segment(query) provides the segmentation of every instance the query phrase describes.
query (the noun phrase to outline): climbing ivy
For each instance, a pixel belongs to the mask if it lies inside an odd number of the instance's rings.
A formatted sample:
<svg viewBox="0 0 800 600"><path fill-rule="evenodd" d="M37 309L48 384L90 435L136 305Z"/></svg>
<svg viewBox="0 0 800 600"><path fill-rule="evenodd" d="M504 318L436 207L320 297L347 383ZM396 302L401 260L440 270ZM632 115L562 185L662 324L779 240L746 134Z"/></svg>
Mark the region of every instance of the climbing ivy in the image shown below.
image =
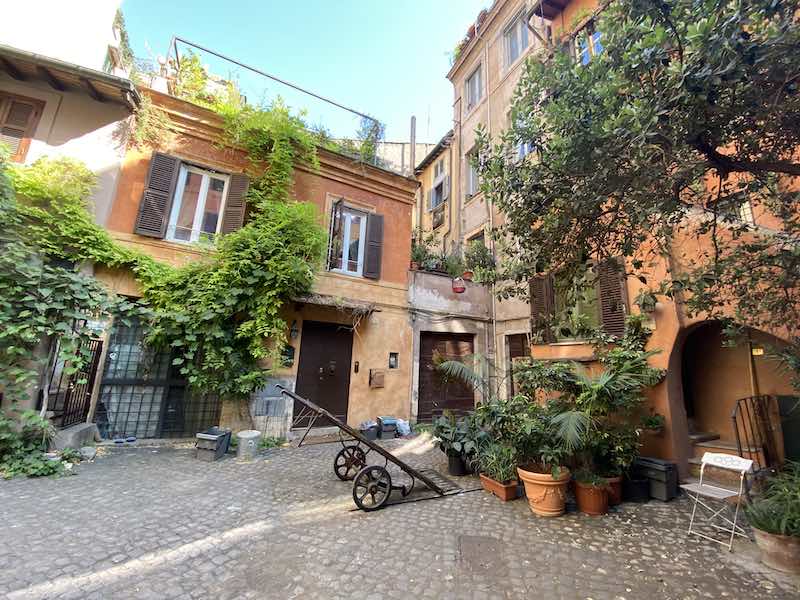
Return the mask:
<svg viewBox="0 0 800 600"><path fill-rule="evenodd" d="M135 312L149 328L148 344L171 351L172 363L197 391L232 399L245 399L263 383L269 366L282 349L286 326L280 314L285 301L309 291L322 260L326 237L314 205L292 201L293 168L297 161L317 165L313 133L280 102L262 109L233 101L215 105L225 121L224 143L243 147L250 157L252 182L248 195L249 218L244 227L215 241L201 261L181 267L172 267L119 244L94 222L86 202L94 183L93 174L76 160L43 158L32 166L11 168L3 161L3 193L4 223L9 223L3 249L14 248L15 252L4 252L0 272L0 330L7 341L16 334L10 352L4 343L0 356L1 386L8 390L23 390L35 375L35 351L40 339L55 334L72 342L64 346L75 369L81 363L80 342L94 333L88 327L68 334L73 319L91 321ZM55 265L57 261L86 262L131 269L142 290L142 301L135 307L109 293L98 282L75 269ZM61 283L44 288L59 291L53 305L42 297L42 283L54 279ZM38 314L17 299L29 297Z"/></svg>

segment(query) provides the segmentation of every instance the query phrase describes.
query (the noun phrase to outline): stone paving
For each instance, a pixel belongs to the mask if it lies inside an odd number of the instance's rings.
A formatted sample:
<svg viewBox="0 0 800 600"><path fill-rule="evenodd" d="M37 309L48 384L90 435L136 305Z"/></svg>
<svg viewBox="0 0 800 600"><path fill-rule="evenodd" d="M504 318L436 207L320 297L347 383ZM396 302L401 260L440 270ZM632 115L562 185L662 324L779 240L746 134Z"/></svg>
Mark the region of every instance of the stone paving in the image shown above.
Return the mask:
<svg viewBox="0 0 800 600"><path fill-rule="evenodd" d="M110 449L90 464L80 464L74 477L0 482L0 599L299 598L396 599L560 598L583 599L798 598L798 581L768 570L755 562L752 544L743 540L733 555L710 543L686 538L687 500L626 505L605 517L593 518L573 513L551 520L533 517L523 499L505 504L481 491L392 506L370 514L353 510L350 484L339 481L332 472L335 444L268 450L261 459L243 464L231 458L214 463L197 462L188 448L152 447ZM389 442L388 446L416 466L433 466L446 473L445 457L422 438ZM477 478L459 478L462 488L476 489Z"/></svg>

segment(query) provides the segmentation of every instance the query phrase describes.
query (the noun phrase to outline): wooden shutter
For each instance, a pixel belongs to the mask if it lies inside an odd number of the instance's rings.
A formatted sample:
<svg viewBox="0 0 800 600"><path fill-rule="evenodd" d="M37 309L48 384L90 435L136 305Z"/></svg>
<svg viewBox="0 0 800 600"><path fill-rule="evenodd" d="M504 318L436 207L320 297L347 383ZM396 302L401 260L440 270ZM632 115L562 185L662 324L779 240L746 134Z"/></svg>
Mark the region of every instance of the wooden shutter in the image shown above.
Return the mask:
<svg viewBox="0 0 800 600"><path fill-rule="evenodd" d="M180 160L172 156L157 152L153 152L145 188L140 205L134 232L140 235L158 238L163 238L165 235L173 200L178 175L180 168Z"/></svg>
<svg viewBox="0 0 800 600"><path fill-rule="evenodd" d="M449 175L444 178L443 183L443 201L448 199L449 198L450 190L450 177Z"/></svg>
<svg viewBox="0 0 800 600"><path fill-rule="evenodd" d="M363 275L365 278L376 279L380 279L383 239L383 215L369 214L367 220L367 242L365 250Z"/></svg>
<svg viewBox="0 0 800 600"><path fill-rule="evenodd" d="M229 188L225 202L224 212L221 227L221 233L224 234L230 233L239 229L243 226L244 222L246 207L246 197L249 184L249 179L246 175L240 174L233 174L230 178Z"/></svg>
<svg viewBox="0 0 800 600"><path fill-rule="evenodd" d="M553 280L552 276L537 276L530 280L530 290L531 324L532 333L536 334L546 343L551 343L553 341L553 336L549 326L549 323L555 310L555 298Z"/></svg>
<svg viewBox="0 0 800 600"><path fill-rule="evenodd" d="M624 333L625 319L629 309L628 304L625 268L622 260L615 258L611 258L597 264L597 285L600 308L600 315L602 326L607 334L621 337Z"/></svg>
<svg viewBox="0 0 800 600"><path fill-rule="evenodd" d="M43 109L43 103L35 100L28 100L20 97L0 95L0 142L9 146L11 150L10 160L18 162L24 161L31 139L34 133Z"/></svg>

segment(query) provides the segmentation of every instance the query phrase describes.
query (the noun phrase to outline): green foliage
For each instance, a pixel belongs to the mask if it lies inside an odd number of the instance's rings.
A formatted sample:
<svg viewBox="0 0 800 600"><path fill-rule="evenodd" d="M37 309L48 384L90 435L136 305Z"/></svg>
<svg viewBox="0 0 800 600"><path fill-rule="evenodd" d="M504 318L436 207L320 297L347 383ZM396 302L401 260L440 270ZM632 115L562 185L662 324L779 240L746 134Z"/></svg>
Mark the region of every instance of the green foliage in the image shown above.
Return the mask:
<svg viewBox="0 0 800 600"><path fill-rule="evenodd" d="M91 221L84 200L93 183L93 175L79 163L68 159L53 161L41 159L29 167L9 168L0 156L0 220L5 224L0 236L0 388L11 402L25 399L36 380L39 366L47 357L36 351L42 340L51 340L65 363L64 374L76 373L89 355L88 340L96 334L93 324L115 316L123 318L137 311L131 303L109 292L95 280L79 271L74 263L100 256L113 265L135 264L134 254L118 249L108 235Z"/></svg>
<svg viewBox="0 0 800 600"><path fill-rule="evenodd" d="M481 473L500 483L506 484L517 479L517 471L516 473L517 461L516 451L513 447L493 442L485 445L478 450L477 457L477 462Z"/></svg>
<svg viewBox="0 0 800 600"><path fill-rule="evenodd" d="M60 460L52 460L45 456L50 441L55 433L53 426L45 419L41 417L33 411L26 411L20 414L18 420L10 418L0 411L0 476L7 479L21 475L34 477L61 474L64 470L64 463Z"/></svg>
<svg viewBox="0 0 800 600"><path fill-rule="evenodd" d="M32 380L34 349L43 337L56 336L70 371L78 368L91 330L80 322L136 315L148 322L148 343L170 350L174 363L196 391L242 400L265 382L266 364L275 364L286 329L279 313L285 301L309 291L325 248L325 235L314 205L291 201L294 163L303 161L316 166L314 138L281 102L263 109L230 102L220 105L229 143L246 148L252 161L254 177L248 193L249 220L240 230L217 239L204 260L176 269L116 243L107 232L95 224L86 200L94 186L94 176L84 165L69 159L43 159L31 166L11 169L13 187L3 183L2 212L8 227L0 240L4 250L0 259L0 311L0 335L9 342L0 347L0 384L18 396ZM130 268L142 288L144 304L135 306L108 293L98 282L76 270L53 264L54 260ZM78 331L71 330L73 318L78 320Z"/></svg>
<svg viewBox="0 0 800 600"><path fill-rule="evenodd" d="M426 234L419 233L412 238L411 261L418 263L421 269L430 270L433 268L435 261L435 255L433 249L436 243L436 236L433 232Z"/></svg>
<svg viewBox="0 0 800 600"><path fill-rule="evenodd" d="M475 442L469 434L469 424L466 418L458 418L453 414L446 410L445 413L434 421L431 432L436 441L436 445L444 452L449 455L454 454L458 454L467 457L473 453L476 449Z"/></svg>
<svg viewBox="0 0 800 600"><path fill-rule="evenodd" d="M263 449L268 449L281 447L285 445L287 441L282 437L278 437L266 436L261 439L260 447Z"/></svg>
<svg viewBox="0 0 800 600"><path fill-rule="evenodd" d="M137 147L162 147L168 144L174 136L170 127L170 120L166 113L160 108L155 106L149 96L145 94L141 99L140 105L135 109L134 122L131 131L131 140Z"/></svg>
<svg viewBox="0 0 800 600"><path fill-rule="evenodd" d="M788 536L800 537L800 463L794 462L788 462L782 471L767 480L765 487L761 494L744 508L750 525L756 528L769 533Z"/></svg>
<svg viewBox="0 0 800 600"><path fill-rule="evenodd" d="M113 22L113 26L118 29L120 37L119 44L119 49L123 66L130 68L134 62L134 55L132 50L124 16L122 10L118 8Z"/></svg>
<svg viewBox="0 0 800 600"><path fill-rule="evenodd" d="M217 101L216 96L209 91L209 76L201 61L200 56L189 50L181 57L177 69L173 92L175 96L207 108L213 107Z"/></svg>
<svg viewBox="0 0 800 600"><path fill-rule="evenodd" d="M513 100L511 128L498 143L481 132L479 169L484 193L507 215L502 234L514 242L514 251L503 262L502 278L518 283L514 291L522 293L530 277L538 272L567 273L577 270L585 257L626 256L633 275L669 296L679 293L688 313L712 318L732 316L736 322L776 331L787 331L790 339L800 340L800 171L796 150L800 145L800 28L795 4L761 0L741 3L710 0L641 1L610 3L597 20L605 50L586 65L576 64L559 48L549 61L528 60ZM700 236L707 241L693 254L681 254L681 269L663 282L651 281L652 264L685 240ZM536 148L537 160L510 161L507 153L522 139ZM739 218L740 208L747 200L759 206L756 228Z"/></svg>
<svg viewBox="0 0 800 600"><path fill-rule="evenodd" d="M464 255L465 268L474 272L474 280L478 283L491 284L495 282L496 278L496 265L495 260L491 252L481 240L472 240L467 246Z"/></svg>
<svg viewBox="0 0 800 600"><path fill-rule="evenodd" d="M656 413L651 413L644 418L642 422L642 427L648 430L655 431L662 430L665 426L666 421L664 416L660 414Z"/></svg>

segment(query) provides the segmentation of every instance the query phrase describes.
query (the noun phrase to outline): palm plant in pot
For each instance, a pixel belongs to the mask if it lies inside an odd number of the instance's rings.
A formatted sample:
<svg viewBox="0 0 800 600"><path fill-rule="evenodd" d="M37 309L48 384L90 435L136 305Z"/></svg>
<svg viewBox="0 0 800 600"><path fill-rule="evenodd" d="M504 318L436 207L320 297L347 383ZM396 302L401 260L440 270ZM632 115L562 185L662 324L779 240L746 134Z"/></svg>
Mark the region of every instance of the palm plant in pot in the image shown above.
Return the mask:
<svg viewBox="0 0 800 600"><path fill-rule="evenodd" d="M518 483L516 476L516 467L517 461L516 452L514 448L504 444L492 441L479 448L477 454L477 460L482 485L485 490L504 501L516 499Z"/></svg>
<svg viewBox="0 0 800 600"><path fill-rule="evenodd" d="M800 574L800 463L790 461L781 472L766 481L762 493L745 507L745 513L754 532L756 543L761 551L762 561L769 567L789 573Z"/></svg>

